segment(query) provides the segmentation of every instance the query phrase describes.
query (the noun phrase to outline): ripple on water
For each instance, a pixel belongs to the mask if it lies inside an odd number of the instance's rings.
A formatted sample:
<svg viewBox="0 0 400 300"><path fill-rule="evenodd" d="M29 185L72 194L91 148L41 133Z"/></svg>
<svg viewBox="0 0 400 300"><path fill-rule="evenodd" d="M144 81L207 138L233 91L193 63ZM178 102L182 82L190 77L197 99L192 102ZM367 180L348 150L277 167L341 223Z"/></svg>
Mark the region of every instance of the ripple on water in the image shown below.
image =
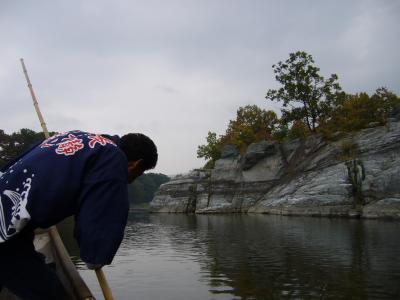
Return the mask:
<svg viewBox="0 0 400 300"><path fill-rule="evenodd" d="M106 267L106 273L117 299L192 299L287 299L320 298L363 299L367 298L386 299L399 298L400 262L397 258L400 251L400 238L398 234L400 227L399 223L353 220L271 216L262 215L232 216L140 215L131 215L126 230L125 238L114 260L112 268ZM83 268L83 264L79 260L73 259L89 283L97 291L96 279L89 276Z"/></svg>

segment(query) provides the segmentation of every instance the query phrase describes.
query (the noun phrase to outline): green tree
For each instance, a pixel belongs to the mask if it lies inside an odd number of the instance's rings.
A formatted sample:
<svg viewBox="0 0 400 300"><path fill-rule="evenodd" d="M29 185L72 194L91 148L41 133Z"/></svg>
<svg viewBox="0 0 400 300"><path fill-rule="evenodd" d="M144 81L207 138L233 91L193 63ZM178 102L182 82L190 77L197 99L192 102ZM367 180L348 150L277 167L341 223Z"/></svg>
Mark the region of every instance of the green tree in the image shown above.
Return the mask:
<svg viewBox="0 0 400 300"><path fill-rule="evenodd" d="M298 138L303 138L307 137L310 133L307 127L302 121L296 121L298 120L294 121L289 131L288 132L288 136L289 140L292 140Z"/></svg>
<svg viewBox="0 0 400 300"><path fill-rule="evenodd" d="M26 150L33 144L39 141L44 139L44 134L40 132L36 132L30 129L24 128L17 132L15 132L10 135L6 134L3 130L0 130L0 167L4 165L8 162L24 152Z"/></svg>
<svg viewBox="0 0 400 300"><path fill-rule="evenodd" d="M334 106L341 88L337 81L339 76L332 74L330 78L326 80L319 73L320 69L314 65L313 57L302 50L294 53L290 53L288 59L284 62L281 61L272 66L274 71L276 80L283 86L277 90L271 89L267 91L266 99L273 101L283 102L282 116L282 120L288 124L294 121L302 121L308 128L310 132L315 132L319 122L323 119L328 118Z"/></svg>
<svg viewBox="0 0 400 300"><path fill-rule="evenodd" d="M272 135L278 124L278 118L274 111L262 109L256 105L247 105L238 109L237 112L236 119L230 121L227 129L225 133L221 138L222 145L231 144L235 145L243 153L249 144L256 142L272 139Z"/></svg>
<svg viewBox="0 0 400 300"><path fill-rule="evenodd" d="M146 173L136 179L133 183L128 186L128 191L129 199L131 204L146 203L150 202L153 198L155 193L161 184L169 181L170 179L169 177L163 174L159 173Z"/></svg>
<svg viewBox="0 0 400 300"><path fill-rule="evenodd" d="M390 91L387 88L383 87L379 87L371 97L371 100L375 103L376 111L376 117L377 121L383 124L386 124L388 118L393 109L400 106L400 98L394 93Z"/></svg>
<svg viewBox="0 0 400 300"><path fill-rule="evenodd" d="M9 160L7 152L6 153L6 148L8 147L10 136L7 134L2 130L0 130L0 168L4 165L5 165L8 160Z"/></svg>
<svg viewBox="0 0 400 300"><path fill-rule="evenodd" d="M217 138L217 134L214 132L208 132L208 134L206 138L206 144L198 146L197 155L198 158L203 158L210 161L210 165L211 163L220 158L222 146L220 138Z"/></svg>
<svg viewBox="0 0 400 300"><path fill-rule="evenodd" d="M280 120L279 119L278 124L273 132L273 134L272 139L281 142L283 142L289 138L289 128L288 124Z"/></svg>
<svg viewBox="0 0 400 300"><path fill-rule="evenodd" d="M385 125L389 116L393 109L400 105L400 98L390 91L385 88L378 88L372 96L370 96L366 93L363 92L355 95L346 94L337 101L337 106L332 113L332 117L324 124L322 126L322 131L325 132L342 131L346 132L355 131L368 127L370 123L377 123L380 125Z"/></svg>
<svg viewBox="0 0 400 300"><path fill-rule="evenodd" d="M255 142L271 139L279 121L277 115L272 111L262 109L255 105L248 105L240 108L237 111L236 117L234 120L230 120L227 128L225 134L218 137L216 133L209 131L206 140L206 144L198 146L197 155L198 158L205 158L207 161L206 168L212 168L215 161L221 157L221 152L224 145L230 144L234 145L242 152L244 152L248 145Z"/></svg>

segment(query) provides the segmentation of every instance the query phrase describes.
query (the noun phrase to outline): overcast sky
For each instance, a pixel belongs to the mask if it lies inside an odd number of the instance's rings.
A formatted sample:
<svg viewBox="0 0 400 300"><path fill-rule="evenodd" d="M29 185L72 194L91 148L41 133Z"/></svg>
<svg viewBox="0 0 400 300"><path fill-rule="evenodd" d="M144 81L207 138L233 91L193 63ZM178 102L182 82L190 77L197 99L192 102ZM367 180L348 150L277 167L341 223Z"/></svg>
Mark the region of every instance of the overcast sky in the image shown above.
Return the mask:
<svg viewBox="0 0 400 300"><path fill-rule="evenodd" d="M204 143L208 130L223 134L229 120L234 118L238 107L255 103L263 108L279 111L279 106L264 99L267 89L277 87L271 65L287 58L290 52L303 50L312 55L323 76L336 73L344 90L350 93L365 91L371 93L378 87L385 86L400 95L400 1L394 0L333 1L179 0L172 1L96 0L34 0L30 1L0 0L0 128L9 133L25 128L40 130L21 68L19 58L24 57L38 100L50 131L61 131L80 129L97 133L124 134L130 132L143 132L152 138L159 147L159 163L155 171L170 174L185 172L203 165L204 161L196 158L197 145Z"/></svg>

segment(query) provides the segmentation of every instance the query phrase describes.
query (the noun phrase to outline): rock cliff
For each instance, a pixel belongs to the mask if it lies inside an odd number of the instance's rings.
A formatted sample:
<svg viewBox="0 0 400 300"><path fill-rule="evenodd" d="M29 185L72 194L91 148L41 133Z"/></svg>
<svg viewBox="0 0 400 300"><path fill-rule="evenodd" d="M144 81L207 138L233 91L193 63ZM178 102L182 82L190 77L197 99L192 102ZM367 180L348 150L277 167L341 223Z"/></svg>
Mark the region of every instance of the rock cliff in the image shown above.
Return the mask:
<svg viewBox="0 0 400 300"><path fill-rule="evenodd" d="M209 213L242 212L293 215L340 216L375 218L379 217L400 218L400 116L389 119L387 126L371 127L352 134L336 133L329 142L321 136L315 135L303 140L299 140L283 143L265 141L250 145L244 155L240 155L233 146L226 146L220 159L212 170L196 170L184 175L177 176L167 183L161 186L151 203L152 212Z"/></svg>

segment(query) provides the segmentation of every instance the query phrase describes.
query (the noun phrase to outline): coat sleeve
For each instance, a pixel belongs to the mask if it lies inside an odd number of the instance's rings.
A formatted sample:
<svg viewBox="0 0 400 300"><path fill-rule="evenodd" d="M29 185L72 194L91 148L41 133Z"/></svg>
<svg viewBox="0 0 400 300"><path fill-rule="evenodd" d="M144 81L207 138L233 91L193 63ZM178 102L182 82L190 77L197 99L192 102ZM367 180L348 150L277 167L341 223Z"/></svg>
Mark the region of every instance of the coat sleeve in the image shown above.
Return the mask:
<svg viewBox="0 0 400 300"><path fill-rule="evenodd" d="M126 225L129 208L126 183L113 181L99 182L86 187L82 206L76 219L75 232L75 236L80 247L80 254L83 261L87 263L96 264L110 264L119 247L124 235L124 230Z"/></svg>
<svg viewBox="0 0 400 300"><path fill-rule="evenodd" d="M108 160L92 170L92 173L84 183L79 198L79 211L76 217L75 232L75 237L79 244L81 258L85 263L105 265L111 263L122 241L127 220L129 208L126 173L127 169L126 165ZM117 175L112 176L113 172Z"/></svg>

